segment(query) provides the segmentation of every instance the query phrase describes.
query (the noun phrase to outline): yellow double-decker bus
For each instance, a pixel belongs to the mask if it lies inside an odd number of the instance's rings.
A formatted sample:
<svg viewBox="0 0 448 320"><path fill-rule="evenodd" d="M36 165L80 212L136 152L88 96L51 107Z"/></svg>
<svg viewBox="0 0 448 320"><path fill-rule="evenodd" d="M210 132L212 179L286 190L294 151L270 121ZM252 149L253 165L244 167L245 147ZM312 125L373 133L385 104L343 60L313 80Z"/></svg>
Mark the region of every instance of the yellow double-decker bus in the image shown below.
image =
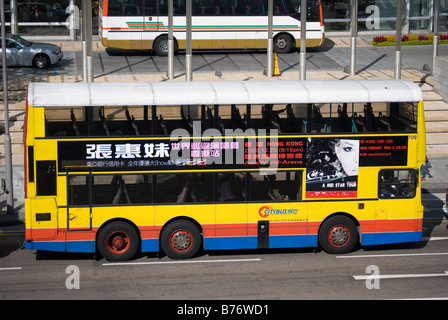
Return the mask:
<svg viewBox="0 0 448 320"><path fill-rule="evenodd" d="M110 261L131 259L137 252L164 252L173 259L191 258L202 248L206 250L311 247L320 247L330 253L346 253L358 246L421 241L423 211L418 171L425 160L425 123L421 90L415 83L398 80L347 81L259 81L233 82L31 83L28 89L25 141L25 191L26 249L98 253Z"/></svg>

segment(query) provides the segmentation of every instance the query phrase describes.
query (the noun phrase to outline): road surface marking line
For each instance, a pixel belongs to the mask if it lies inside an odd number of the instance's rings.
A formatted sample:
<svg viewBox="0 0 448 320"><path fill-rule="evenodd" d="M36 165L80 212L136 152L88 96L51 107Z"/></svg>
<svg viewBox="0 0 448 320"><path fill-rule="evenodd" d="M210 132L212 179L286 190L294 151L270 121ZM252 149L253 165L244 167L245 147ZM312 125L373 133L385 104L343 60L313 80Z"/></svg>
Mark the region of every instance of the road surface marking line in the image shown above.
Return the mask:
<svg viewBox="0 0 448 320"><path fill-rule="evenodd" d="M127 266L134 265L152 265L173 264L184 264L205 263L217 263L238 262L258 262L262 260L260 259L231 259L229 260L205 260L183 261L171 261L149 262L137 262L131 263L133 262L125 263L104 263L101 265L106 266L120 266L129 265Z"/></svg>
<svg viewBox="0 0 448 320"><path fill-rule="evenodd" d="M8 268L0 268L0 271L17 270L21 270L23 268L21 267L10 267Z"/></svg>
<svg viewBox="0 0 448 320"><path fill-rule="evenodd" d="M388 254L368 255L362 255L342 256L337 256L335 257L341 259L358 258L368 258L387 257L400 257L419 256L446 255L448 255L448 251L447 253L425 253L405 254Z"/></svg>
<svg viewBox="0 0 448 320"><path fill-rule="evenodd" d="M387 275L361 275L353 276L354 279L357 280L380 279L395 279L416 278L437 277L444 277L448 276L448 271L445 271L445 273L424 274L407 274Z"/></svg>
<svg viewBox="0 0 448 320"><path fill-rule="evenodd" d="M422 237L422 241L433 241L448 240L448 237Z"/></svg>
<svg viewBox="0 0 448 320"><path fill-rule="evenodd" d="M394 300L448 300L448 297L435 297L433 298L412 298L396 299L391 299Z"/></svg>

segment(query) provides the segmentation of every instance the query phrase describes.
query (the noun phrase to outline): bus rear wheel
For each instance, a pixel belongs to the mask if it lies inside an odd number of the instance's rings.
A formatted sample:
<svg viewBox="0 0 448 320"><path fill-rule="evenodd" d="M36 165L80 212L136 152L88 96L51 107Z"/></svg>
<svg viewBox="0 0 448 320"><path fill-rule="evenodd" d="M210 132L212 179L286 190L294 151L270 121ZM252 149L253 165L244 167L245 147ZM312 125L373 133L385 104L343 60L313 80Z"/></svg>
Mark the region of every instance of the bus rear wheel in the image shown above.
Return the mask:
<svg viewBox="0 0 448 320"><path fill-rule="evenodd" d="M139 247L139 237L135 229L128 223L117 221L118 222L113 222L107 225L101 230L97 240L97 246L99 251L104 258L109 261L126 261L134 257Z"/></svg>
<svg viewBox="0 0 448 320"><path fill-rule="evenodd" d="M319 232L319 243L323 249L327 252L331 254L341 254L350 252L355 246L358 242L359 236L355 223L349 218L345 216L334 216L325 221L322 225Z"/></svg>
<svg viewBox="0 0 448 320"><path fill-rule="evenodd" d="M201 235L196 225L190 221L184 220L180 220L170 223L163 231L161 237L161 246L166 255L173 259L188 259L194 256L199 250L201 243Z"/></svg>

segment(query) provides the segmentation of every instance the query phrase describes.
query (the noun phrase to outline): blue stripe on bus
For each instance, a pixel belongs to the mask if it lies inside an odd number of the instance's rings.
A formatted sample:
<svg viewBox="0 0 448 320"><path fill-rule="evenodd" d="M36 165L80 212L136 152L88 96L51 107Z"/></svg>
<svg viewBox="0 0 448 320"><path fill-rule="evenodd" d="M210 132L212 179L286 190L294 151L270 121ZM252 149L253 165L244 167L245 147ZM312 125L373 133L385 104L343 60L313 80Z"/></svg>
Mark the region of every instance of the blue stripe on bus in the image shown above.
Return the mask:
<svg viewBox="0 0 448 320"><path fill-rule="evenodd" d="M258 249L258 236L248 236L246 237L212 237L204 239L204 250L220 250L243 249ZM313 247L317 246L318 236L314 234L309 235L298 235L276 236L269 236L269 248L283 248L306 247Z"/></svg>
<svg viewBox="0 0 448 320"><path fill-rule="evenodd" d="M311 247L316 247L318 243L318 238L317 234L311 234L307 235L285 235L269 236L269 248L290 248Z"/></svg>
<svg viewBox="0 0 448 320"><path fill-rule="evenodd" d="M84 240L80 241L67 241L66 245L67 247L66 252L90 253L95 253L96 247L96 242L93 240Z"/></svg>
<svg viewBox="0 0 448 320"><path fill-rule="evenodd" d="M159 239L157 238L155 239L142 239L141 244L141 252L158 252L159 250Z"/></svg>
<svg viewBox="0 0 448 320"><path fill-rule="evenodd" d="M25 244L25 248L27 249L31 249L47 251L64 252L66 251L66 242L64 241L35 241L31 242L26 240Z"/></svg>
<svg viewBox="0 0 448 320"><path fill-rule="evenodd" d="M258 237L254 236L244 236L240 237L216 237L204 238L204 250L220 250L241 249L253 249L257 248Z"/></svg>
<svg viewBox="0 0 448 320"><path fill-rule="evenodd" d="M418 231L414 232L397 232L375 233L362 233L362 245L376 245L396 243L411 242L415 242L420 241L422 237L423 231Z"/></svg>
<svg viewBox="0 0 448 320"><path fill-rule="evenodd" d="M83 253L95 253L96 244L94 240L88 240L84 241L32 241L34 242L26 241L25 244L25 249L32 249L46 251L62 252Z"/></svg>

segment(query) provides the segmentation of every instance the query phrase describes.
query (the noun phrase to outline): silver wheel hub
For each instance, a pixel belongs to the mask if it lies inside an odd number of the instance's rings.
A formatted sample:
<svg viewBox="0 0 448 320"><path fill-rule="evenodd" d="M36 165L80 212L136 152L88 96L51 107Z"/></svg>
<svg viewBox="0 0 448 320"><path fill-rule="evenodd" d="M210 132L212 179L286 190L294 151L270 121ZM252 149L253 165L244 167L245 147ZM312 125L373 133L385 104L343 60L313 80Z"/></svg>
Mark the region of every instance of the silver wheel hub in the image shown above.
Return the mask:
<svg viewBox="0 0 448 320"><path fill-rule="evenodd" d="M181 250L183 250L189 247L190 243L190 239L188 235L188 234L181 232L182 233L177 233L173 238L173 245L177 248Z"/></svg>
<svg viewBox="0 0 448 320"><path fill-rule="evenodd" d="M281 38L276 41L276 46L281 49L285 48L287 44L288 43L284 40L286 39Z"/></svg>
<svg viewBox="0 0 448 320"><path fill-rule="evenodd" d="M346 230L345 230L342 228L336 228L338 229L334 229L331 235L332 242L336 244L340 245L346 242L348 237Z"/></svg>

